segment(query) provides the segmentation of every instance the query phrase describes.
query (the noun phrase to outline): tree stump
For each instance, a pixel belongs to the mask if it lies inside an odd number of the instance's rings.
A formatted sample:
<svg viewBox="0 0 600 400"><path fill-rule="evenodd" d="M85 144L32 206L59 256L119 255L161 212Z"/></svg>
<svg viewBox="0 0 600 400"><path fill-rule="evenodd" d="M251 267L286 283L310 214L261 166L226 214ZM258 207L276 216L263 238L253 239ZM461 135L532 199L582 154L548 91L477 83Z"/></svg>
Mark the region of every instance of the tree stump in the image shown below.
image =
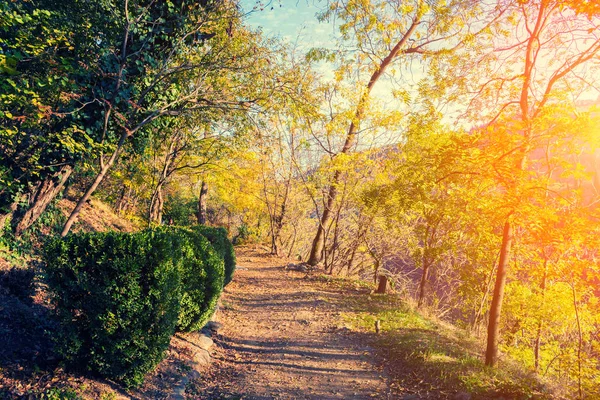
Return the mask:
<svg viewBox="0 0 600 400"><path fill-rule="evenodd" d="M378 286L375 292L377 294L385 294L387 291L388 277L385 275L379 275L378 278Z"/></svg>

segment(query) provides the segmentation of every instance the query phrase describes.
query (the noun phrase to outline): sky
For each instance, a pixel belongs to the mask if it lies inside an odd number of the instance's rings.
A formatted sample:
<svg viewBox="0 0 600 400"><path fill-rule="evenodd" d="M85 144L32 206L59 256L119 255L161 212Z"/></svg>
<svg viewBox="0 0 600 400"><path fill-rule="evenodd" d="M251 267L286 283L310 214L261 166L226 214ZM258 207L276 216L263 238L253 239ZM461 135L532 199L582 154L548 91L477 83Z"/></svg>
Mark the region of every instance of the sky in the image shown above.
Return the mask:
<svg viewBox="0 0 600 400"><path fill-rule="evenodd" d="M240 3L245 13L249 13L244 21L253 28L260 28L267 37L281 39L285 42L295 46L299 53L304 53L313 48L325 47L333 50L337 48L339 33L338 26L333 22L320 22L316 15L327 8L329 0L241 0ZM372 96L380 100L383 107L395 109L399 106L392 93L394 86L390 84L388 77L383 77L373 89ZM326 62L321 62L314 65L315 69L324 81L334 80L334 65ZM412 82L405 82L412 85L422 77L422 70L417 66L412 73ZM406 85L402 88L408 89Z"/></svg>
<svg viewBox="0 0 600 400"><path fill-rule="evenodd" d="M261 27L267 37L277 37L288 43L297 44L300 49L307 50L314 47L330 47L334 42L335 26L330 23L320 23L315 15L326 7L326 2L322 0L279 0L258 2L254 0L242 0L241 2L244 12L249 13L245 21L253 28Z"/></svg>

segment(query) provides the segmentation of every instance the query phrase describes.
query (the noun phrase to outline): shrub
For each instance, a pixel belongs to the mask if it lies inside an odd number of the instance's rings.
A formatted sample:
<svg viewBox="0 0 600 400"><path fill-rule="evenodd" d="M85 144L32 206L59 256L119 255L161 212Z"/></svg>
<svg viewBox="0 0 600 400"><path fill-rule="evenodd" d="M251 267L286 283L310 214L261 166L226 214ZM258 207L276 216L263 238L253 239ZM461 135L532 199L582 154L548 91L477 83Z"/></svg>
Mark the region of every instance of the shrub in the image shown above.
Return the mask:
<svg viewBox="0 0 600 400"><path fill-rule="evenodd" d="M208 239L218 253L223 257L225 266L225 278L224 285L226 285L232 280L236 265L235 253L233 245L227 236L227 231L221 227L218 228L199 225L194 227L195 230L200 233Z"/></svg>
<svg viewBox="0 0 600 400"><path fill-rule="evenodd" d="M183 246L185 255L181 277L182 281L182 293L181 308L178 321L178 329L184 331L191 331L200 329L210 318L214 312L219 298L222 292L224 279L224 264L223 259L213 247L208 239L199 232L183 228L169 228L177 232Z"/></svg>
<svg viewBox="0 0 600 400"><path fill-rule="evenodd" d="M147 230L132 234L114 232L74 234L62 239L51 240L45 245L44 256L47 266L47 279L62 327L56 337L59 350L69 364L121 382L126 386L134 386L141 383L145 374L160 362L175 330L179 315L181 298L181 274L185 253L191 251L180 244L178 234L162 229Z"/></svg>
<svg viewBox="0 0 600 400"><path fill-rule="evenodd" d="M35 286L34 284L35 272L33 268L21 268L12 266L13 267L7 270L0 270L0 286L4 287L8 292L9 294L18 298L22 301L29 302L31 301L31 297L35 294Z"/></svg>

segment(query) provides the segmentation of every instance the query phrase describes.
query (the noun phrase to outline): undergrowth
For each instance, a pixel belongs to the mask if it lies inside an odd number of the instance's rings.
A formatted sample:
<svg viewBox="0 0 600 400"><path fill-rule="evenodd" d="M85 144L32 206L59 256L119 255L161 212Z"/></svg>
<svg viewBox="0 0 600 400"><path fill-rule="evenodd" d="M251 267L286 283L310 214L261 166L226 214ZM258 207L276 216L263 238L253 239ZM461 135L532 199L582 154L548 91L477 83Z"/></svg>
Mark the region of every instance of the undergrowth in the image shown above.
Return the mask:
<svg viewBox="0 0 600 400"><path fill-rule="evenodd" d="M479 340L469 335L467 331L423 315L417 311L396 294L378 295L364 292L366 288L373 288L369 283L349 279L320 276L315 279L355 294L344 298L348 311L342 312L341 317L345 326L355 332L368 335L381 360L385 365L392 378L392 386L399 392L415 391L424 396L435 398L453 398L457 393L464 392L470 394L472 399L554 399L562 397L537 375L505 357L498 368L487 368L482 361L483 347ZM380 333L374 334L376 321L379 321Z"/></svg>

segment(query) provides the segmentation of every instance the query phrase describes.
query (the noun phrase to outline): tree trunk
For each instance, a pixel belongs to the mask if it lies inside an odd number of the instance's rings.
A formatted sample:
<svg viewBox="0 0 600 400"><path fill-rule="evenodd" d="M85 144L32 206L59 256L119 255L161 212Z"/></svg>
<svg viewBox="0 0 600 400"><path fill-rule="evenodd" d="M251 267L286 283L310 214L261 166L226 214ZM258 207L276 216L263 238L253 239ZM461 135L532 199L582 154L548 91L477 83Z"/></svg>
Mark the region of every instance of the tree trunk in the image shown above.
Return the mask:
<svg viewBox="0 0 600 400"><path fill-rule="evenodd" d="M275 255L279 255L279 248L278 244L283 226L284 219L286 214L287 204L291 183L291 175L287 180L284 195L281 204L279 208L279 213L275 216L274 221L274 226L272 230L272 253Z"/></svg>
<svg viewBox="0 0 600 400"><path fill-rule="evenodd" d="M487 346L485 356L485 366L495 366L497 362L498 352L499 325L507 273L513 235L512 230L512 225L509 219L510 215L505 222L503 234L499 262L497 270L496 278L493 296L490 309L488 328Z"/></svg>
<svg viewBox="0 0 600 400"><path fill-rule="evenodd" d="M295 245L297 233L297 229L295 225L292 225L294 231L287 255L288 258L292 257L291 256Z"/></svg>
<svg viewBox="0 0 600 400"><path fill-rule="evenodd" d="M157 208L156 219L159 224L162 222L164 206L164 201L162 189L158 194L158 203ZM168 222L171 224L172 222L173 221Z"/></svg>
<svg viewBox="0 0 600 400"><path fill-rule="evenodd" d="M279 249L276 236L273 231L271 237L271 255L279 256Z"/></svg>
<svg viewBox="0 0 600 400"><path fill-rule="evenodd" d="M378 286L375 292L377 294L385 294L387 291L388 277L385 275L379 275L378 278Z"/></svg>
<svg viewBox="0 0 600 400"><path fill-rule="evenodd" d="M4 232L4 228L7 220L11 218L18 207L18 203L19 202L15 201L10 206L5 214L0 215L0 236L2 236Z"/></svg>
<svg viewBox="0 0 600 400"><path fill-rule="evenodd" d="M60 236L63 237L67 235L82 209L84 205L104 179L107 173L119 156L128 134L126 131L122 133L116 148L108 161L104 165L101 158L101 166L100 171L92 184L82 196L68 218L64 226Z"/></svg>
<svg viewBox="0 0 600 400"><path fill-rule="evenodd" d="M317 228L316 234L313 240L309 257L307 264L314 266L321 262L324 244L324 236L325 226L329 221L330 215L337 193L337 185L339 180L340 172L336 171L334 174L331 185L330 185L327 197L327 201Z"/></svg>
<svg viewBox="0 0 600 400"><path fill-rule="evenodd" d="M332 275L335 264L335 260L339 249L339 222L341 210L342 205L341 204L336 213L335 219L333 220L325 233L323 240L323 244L325 244L329 235L331 231L331 227L333 226L333 238L332 243L329 250L325 249L324 254L326 258L324 262L326 269L329 262L329 268ZM341 264L338 274L341 274L343 268L343 264Z"/></svg>
<svg viewBox="0 0 600 400"><path fill-rule="evenodd" d="M151 201L148 217L149 223L155 223L160 224L162 221L162 216L164 204L162 190L162 183L156 187L152 196Z"/></svg>
<svg viewBox="0 0 600 400"><path fill-rule="evenodd" d="M73 166L63 166L59 171L52 176L47 178L39 184L31 195L31 199L26 206L17 208L13 215L11 223L15 236L19 236L34 223L61 191L73 170Z"/></svg>
<svg viewBox="0 0 600 400"><path fill-rule="evenodd" d="M575 312L576 319L578 332L578 347L577 354L578 376L578 399L583 399L582 390L582 361L581 356L583 344L583 338L580 318L577 299L575 287L575 283L573 281L571 285L572 290L573 300L573 304Z"/></svg>
<svg viewBox="0 0 600 400"><path fill-rule="evenodd" d="M198 224L203 225L207 224L207 202L208 186L207 182L203 178L201 185L198 201L198 205L197 216Z"/></svg>
<svg viewBox="0 0 600 400"><path fill-rule="evenodd" d="M121 214L123 210L127 191L127 187L124 183L123 185L120 192L119 197L116 202L114 207L117 214Z"/></svg>
<svg viewBox="0 0 600 400"><path fill-rule="evenodd" d="M486 280L486 284L484 289L482 298L478 309L474 316L473 321L471 326L471 330L475 330L480 317L482 316L484 308L487 298L489 294L489 288L491 287L491 283L493 278L493 275L497 265L498 259L500 251L492 263L492 267L490 271Z"/></svg>
<svg viewBox="0 0 600 400"><path fill-rule="evenodd" d="M371 255L374 259L375 261L373 266L374 268L374 273L373 275L374 283L377 283L379 275L380 263L380 262L377 258L373 257L373 254L374 253L370 253Z"/></svg>
<svg viewBox="0 0 600 400"><path fill-rule="evenodd" d="M427 283L429 274L430 266L430 261L426 254L426 250L424 250L423 261L423 267L422 274L420 282L419 287L418 303L417 308L421 308L423 304L425 296L426 288Z"/></svg>

